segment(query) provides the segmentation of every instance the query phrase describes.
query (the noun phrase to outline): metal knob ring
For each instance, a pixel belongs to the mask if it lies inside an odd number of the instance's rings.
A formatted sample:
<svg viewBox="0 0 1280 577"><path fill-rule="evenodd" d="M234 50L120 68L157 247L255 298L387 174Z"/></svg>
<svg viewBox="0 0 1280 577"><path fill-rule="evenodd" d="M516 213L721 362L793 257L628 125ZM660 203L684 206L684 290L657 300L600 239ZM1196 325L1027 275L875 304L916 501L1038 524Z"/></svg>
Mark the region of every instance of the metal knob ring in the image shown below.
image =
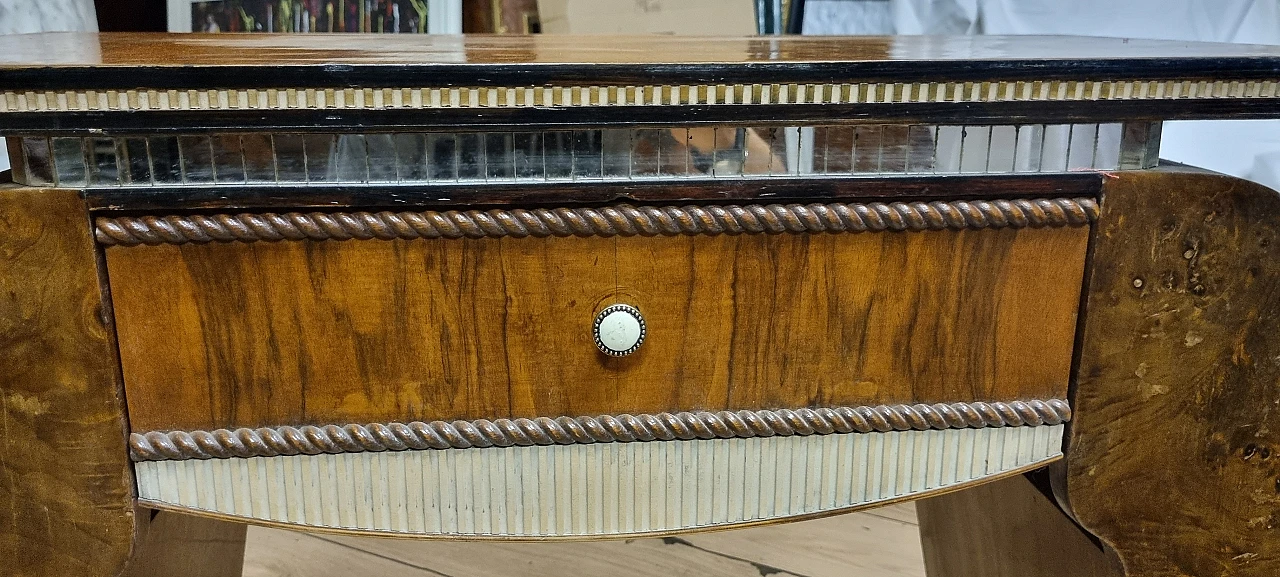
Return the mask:
<svg viewBox="0 0 1280 577"><path fill-rule="evenodd" d="M593 327L594 340L599 350L606 355L621 357L634 353L644 341L647 331L645 321L639 310L633 306L622 304L616 304L605 308L596 317Z"/></svg>

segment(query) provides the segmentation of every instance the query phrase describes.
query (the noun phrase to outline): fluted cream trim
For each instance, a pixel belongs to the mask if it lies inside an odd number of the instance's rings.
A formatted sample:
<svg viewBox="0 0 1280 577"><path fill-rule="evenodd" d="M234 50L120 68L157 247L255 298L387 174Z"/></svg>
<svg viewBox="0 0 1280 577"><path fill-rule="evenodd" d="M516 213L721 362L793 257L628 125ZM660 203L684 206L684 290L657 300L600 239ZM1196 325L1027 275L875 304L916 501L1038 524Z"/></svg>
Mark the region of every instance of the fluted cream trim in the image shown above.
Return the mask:
<svg viewBox="0 0 1280 577"><path fill-rule="evenodd" d="M1237 98L1277 98L1277 80L1229 80L1207 81L1172 79L1165 80L1027 81L903 83L809 83L709 85L573 86L348 88L325 89L291 88L181 90L122 90L0 91L0 113L23 112L115 111L288 110L491 108L749 104L863 104L868 103L1153 100Z"/></svg>
<svg viewBox="0 0 1280 577"><path fill-rule="evenodd" d="M295 526L410 536L461 536L471 538L525 538L627 536L718 528L815 515L880 502L918 496L1054 460L1060 456L1063 424L1032 427L877 432L806 436L439 450L136 463L141 504Z"/></svg>

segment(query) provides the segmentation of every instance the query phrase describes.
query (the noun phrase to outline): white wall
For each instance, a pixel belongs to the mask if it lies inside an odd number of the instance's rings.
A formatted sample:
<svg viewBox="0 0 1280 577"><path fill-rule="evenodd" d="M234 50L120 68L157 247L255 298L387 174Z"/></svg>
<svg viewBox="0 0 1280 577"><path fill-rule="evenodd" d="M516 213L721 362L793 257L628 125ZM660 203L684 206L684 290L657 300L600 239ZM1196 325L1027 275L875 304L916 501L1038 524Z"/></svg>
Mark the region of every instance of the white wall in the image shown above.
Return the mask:
<svg viewBox="0 0 1280 577"><path fill-rule="evenodd" d="M94 31L98 30L93 0L0 0L0 34L17 34L47 31ZM0 137L0 171L7 170L10 165L6 152L5 140Z"/></svg>

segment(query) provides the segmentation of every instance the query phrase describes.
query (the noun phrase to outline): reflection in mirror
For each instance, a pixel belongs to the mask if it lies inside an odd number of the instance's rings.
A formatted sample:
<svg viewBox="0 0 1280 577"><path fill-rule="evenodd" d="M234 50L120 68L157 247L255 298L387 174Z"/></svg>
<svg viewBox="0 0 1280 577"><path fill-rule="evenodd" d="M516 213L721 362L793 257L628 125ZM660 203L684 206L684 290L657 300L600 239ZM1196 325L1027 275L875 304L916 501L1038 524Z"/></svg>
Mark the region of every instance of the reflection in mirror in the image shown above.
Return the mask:
<svg viewBox="0 0 1280 577"><path fill-rule="evenodd" d="M435 184L559 181L612 181L810 177L911 174L988 174L1149 168L1157 163L1159 123L1115 124L942 126L897 124L789 126L709 126L661 128L556 130L536 132L321 134L259 133L101 138L19 138L27 169L14 177L27 184L63 186L117 186L340 183Z"/></svg>

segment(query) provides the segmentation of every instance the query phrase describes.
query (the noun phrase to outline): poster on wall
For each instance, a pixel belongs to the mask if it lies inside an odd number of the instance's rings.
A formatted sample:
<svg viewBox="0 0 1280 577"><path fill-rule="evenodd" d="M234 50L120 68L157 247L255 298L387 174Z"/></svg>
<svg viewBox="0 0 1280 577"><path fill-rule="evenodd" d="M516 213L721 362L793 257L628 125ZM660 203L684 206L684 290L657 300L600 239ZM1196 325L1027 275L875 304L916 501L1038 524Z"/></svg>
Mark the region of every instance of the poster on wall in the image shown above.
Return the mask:
<svg viewBox="0 0 1280 577"><path fill-rule="evenodd" d="M353 32L375 33L461 33L461 0L169 0L169 28L171 32L308 33Z"/></svg>

